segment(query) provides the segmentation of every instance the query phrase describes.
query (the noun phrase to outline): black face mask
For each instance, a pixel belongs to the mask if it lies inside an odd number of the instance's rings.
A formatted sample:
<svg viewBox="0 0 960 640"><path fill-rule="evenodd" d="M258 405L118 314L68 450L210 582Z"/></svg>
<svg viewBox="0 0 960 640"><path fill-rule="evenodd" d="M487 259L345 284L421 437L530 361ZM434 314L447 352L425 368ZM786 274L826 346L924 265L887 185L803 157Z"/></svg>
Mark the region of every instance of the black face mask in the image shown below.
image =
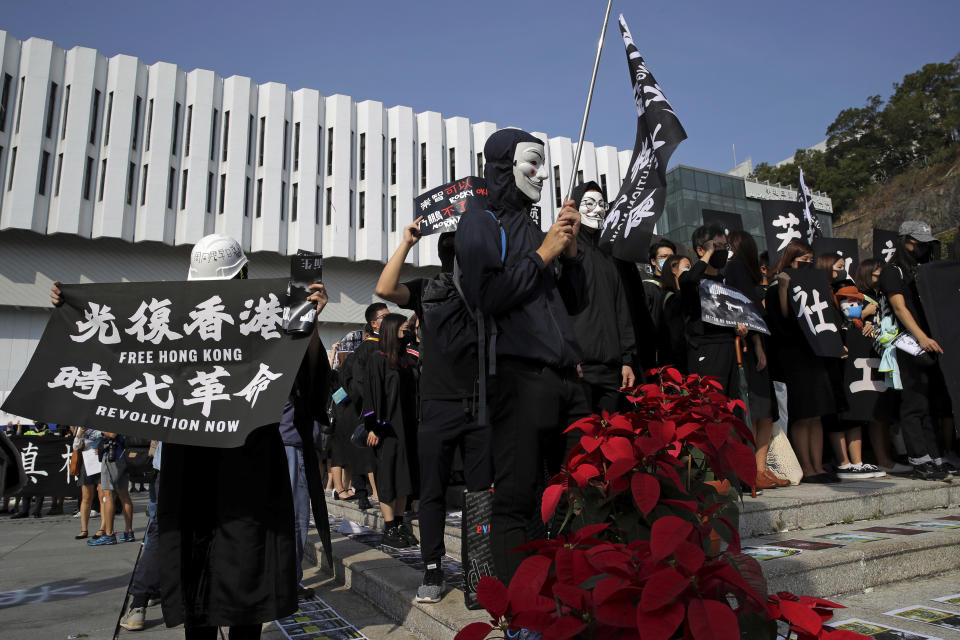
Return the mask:
<svg viewBox="0 0 960 640"><path fill-rule="evenodd" d="M813 262L799 261L797 264L797 268L800 269L804 269L813 268Z"/></svg>
<svg viewBox="0 0 960 640"><path fill-rule="evenodd" d="M921 243L917 242L911 254L918 263L921 264L928 262L931 256L931 245L928 243Z"/></svg>
<svg viewBox="0 0 960 640"><path fill-rule="evenodd" d="M401 346L405 347L413 342L412 338L412 334L408 331L404 331L404 333L399 337L399 342Z"/></svg>
<svg viewBox="0 0 960 640"><path fill-rule="evenodd" d="M445 242L441 242L438 246L438 255L441 262L441 271L444 272L449 273L453 272L453 267L455 256L455 246L452 244L448 244Z"/></svg>
<svg viewBox="0 0 960 640"><path fill-rule="evenodd" d="M713 251L707 263L712 267L718 270L724 268L727 263L729 255L727 249Z"/></svg>
<svg viewBox="0 0 960 640"><path fill-rule="evenodd" d="M403 338L407 341L408 344L416 342L416 332L410 328L404 330L403 334Z"/></svg>
<svg viewBox="0 0 960 640"><path fill-rule="evenodd" d="M833 283L838 284L846 282L848 280L847 276L845 272L840 272L832 281Z"/></svg>

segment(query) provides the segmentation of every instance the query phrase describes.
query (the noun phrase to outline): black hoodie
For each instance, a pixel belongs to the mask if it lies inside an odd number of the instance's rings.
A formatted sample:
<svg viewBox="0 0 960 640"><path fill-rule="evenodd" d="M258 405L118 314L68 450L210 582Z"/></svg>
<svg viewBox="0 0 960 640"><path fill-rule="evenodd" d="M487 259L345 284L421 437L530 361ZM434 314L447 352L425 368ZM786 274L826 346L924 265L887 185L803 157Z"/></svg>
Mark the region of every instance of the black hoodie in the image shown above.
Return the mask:
<svg viewBox="0 0 960 640"><path fill-rule="evenodd" d="M530 134L517 129L504 129L494 133L485 144L485 178L489 192L490 213L478 210L468 211L460 217L456 238L456 253L462 273L462 285L467 301L484 313L493 317L498 326L497 355L527 358L549 366L566 367L578 364L582 359L569 314L579 312L585 301L581 249L575 259L560 258L548 267L536 253L545 235L529 217L531 202L516 186L513 171L513 162L516 145L521 142L543 143ZM501 225L506 237L506 257L501 261Z"/></svg>

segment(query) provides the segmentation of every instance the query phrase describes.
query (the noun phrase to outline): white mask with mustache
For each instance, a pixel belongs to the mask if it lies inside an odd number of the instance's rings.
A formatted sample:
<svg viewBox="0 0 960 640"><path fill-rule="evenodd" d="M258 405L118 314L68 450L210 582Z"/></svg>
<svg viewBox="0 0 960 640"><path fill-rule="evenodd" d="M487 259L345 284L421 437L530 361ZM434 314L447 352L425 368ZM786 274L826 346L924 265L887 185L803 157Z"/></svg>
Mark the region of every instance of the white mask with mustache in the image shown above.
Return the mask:
<svg viewBox="0 0 960 640"><path fill-rule="evenodd" d="M584 193L579 204L579 209L581 216L581 224L588 228L597 229L601 226L606 214L607 206L603 198L602 194L596 191L588 191Z"/></svg>
<svg viewBox="0 0 960 640"><path fill-rule="evenodd" d="M513 166L513 173L517 187L523 194L533 202L539 201L543 184L549 175L545 163L545 153L543 144L529 142L520 142L516 144Z"/></svg>

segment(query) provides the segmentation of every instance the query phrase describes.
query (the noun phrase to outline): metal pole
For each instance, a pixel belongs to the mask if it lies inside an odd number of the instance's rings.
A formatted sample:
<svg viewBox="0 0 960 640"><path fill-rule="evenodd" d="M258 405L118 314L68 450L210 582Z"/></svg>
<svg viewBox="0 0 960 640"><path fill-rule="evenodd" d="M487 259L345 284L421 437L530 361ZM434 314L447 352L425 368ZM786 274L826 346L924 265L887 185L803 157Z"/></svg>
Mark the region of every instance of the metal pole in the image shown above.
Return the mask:
<svg viewBox="0 0 960 640"><path fill-rule="evenodd" d="M612 5L612 0L608 0L604 21L598 46L587 98L586 105L583 117L567 194L566 201L571 198L579 164L586 127L592 101L592 97L600 59L605 37L609 17Z"/></svg>

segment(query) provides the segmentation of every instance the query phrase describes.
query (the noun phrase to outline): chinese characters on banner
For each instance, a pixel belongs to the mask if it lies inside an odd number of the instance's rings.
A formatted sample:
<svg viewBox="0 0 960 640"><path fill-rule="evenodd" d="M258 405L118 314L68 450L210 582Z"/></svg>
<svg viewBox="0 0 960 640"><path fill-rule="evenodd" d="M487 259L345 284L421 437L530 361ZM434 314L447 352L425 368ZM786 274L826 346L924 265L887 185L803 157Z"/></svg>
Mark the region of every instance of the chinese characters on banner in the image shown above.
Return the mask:
<svg viewBox="0 0 960 640"><path fill-rule="evenodd" d="M820 357L843 357L845 353L840 331L841 313L834 303L834 297L824 271L817 269L788 269L784 270L790 278L788 286L788 300L792 311L797 318L800 327L814 352Z"/></svg>
<svg viewBox="0 0 960 640"><path fill-rule="evenodd" d="M767 248L771 265L776 264L783 250L793 240L807 241L807 224L804 218L803 205L795 201L786 201L766 200L761 203L764 232L767 242Z"/></svg>
<svg viewBox="0 0 960 640"><path fill-rule="evenodd" d="M26 483L20 495L29 496L78 497L79 489L69 471L72 448L72 438L65 438L53 435L44 436L12 436L8 439L19 452L26 477Z"/></svg>
<svg viewBox="0 0 960 640"><path fill-rule="evenodd" d="M875 228L873 231L873 258L883 263L889 263L892 259L895 253L895 245L898 238L898 233L894 231L889 231Z"/></svg>
<svg viewBox="0 0 960 640"><path fill-rule="evenodd" d="M469 209L487 210L488 206L488 193L484 179L473 176L469 176L429 190L414 199L414 217L424 217L418 226L422 236L455 231L460 215Z"/></svg>
<svg viewBox="0 0 960 640"><path fill-rule="evenodd" d="M728 234L733 231L743 231L742 216L737 213L716 210L702 209L702 217L704 225L717 224L723 227L726 234Z"/></svg>
<svg viewBox="0 0 960 640"><path fill-rule="evenodd" d="M770 331L750 300L743 293L732 287L714 281L706 280L700 280L699 289L702 321L716 326L735 327L739 324L743 324L750 330L770 335Z"/></svg>
<svg viewBox="0 0 960 640"><path fill-rule="evenodd" d="M323 259L321 254L299 250L291 258L291 276L287 289L288 302L283 311L283 328L285 332L294 334L312 332L316 319L316 304L306 299L312 294L308 287L312 284L321 282Z"/></svg>
<svg viewBox="0 0 960 640"><path fill-rule="evenodd" d="M7 411L51 423L78 425L129 435L185 444L228 448L242 445L248 433L260 426L278 421L309 340L282 333L281 323L287 280L277 279L77 285L61 285L66 303L54 311L28 367L2 407Z"/></svg>
<svg viewBox="0 0 960 640"><path fill-rule="evenodd" d="M937 261L921 265L917 277L917 285L924 313L930 326L931 337L938 342L944 353L938 356L939 364L942 371L953 407L960 407L960 323L956 322L960 314L960 263L953 261Z"/></svg>
<svg viewBox="0 0 960 640"><path fill-rule="evenodd" d="M625 48L638 117L634 149L620 191L613 200L601 231L601 242L610 244L614 257L631 262L646 262L649 244L655 224L663 212L666 196L666 170L669 159L675 149L687 136L674 111L648 68L633 39L625 20L621 14L619 24Z"/></svg>
<svg viewBox="0 0 960 640"><path fill-rule="evenodd" d="M895 395L881 396L889 388L884 375L879 371L880 357L873 349L873 340L864 336L858 328L851 326L846 332L845 341L848 351L847 357L844 361L844 389L848 409L839 416L845 420L864 422L875 420L885 422L895 421L897 416L896 404L898 399Z"/></svg>
<svg viewBox="0 0 960 640"><path fill-rule="evenodd" d="M859 249L857 240L852 238L841 238L819 237L814 240L813 246L816 256L828 253L838 253L844 261L845 271L846 276L852 281L856 275L856 271L859 265Z"/></svg>

